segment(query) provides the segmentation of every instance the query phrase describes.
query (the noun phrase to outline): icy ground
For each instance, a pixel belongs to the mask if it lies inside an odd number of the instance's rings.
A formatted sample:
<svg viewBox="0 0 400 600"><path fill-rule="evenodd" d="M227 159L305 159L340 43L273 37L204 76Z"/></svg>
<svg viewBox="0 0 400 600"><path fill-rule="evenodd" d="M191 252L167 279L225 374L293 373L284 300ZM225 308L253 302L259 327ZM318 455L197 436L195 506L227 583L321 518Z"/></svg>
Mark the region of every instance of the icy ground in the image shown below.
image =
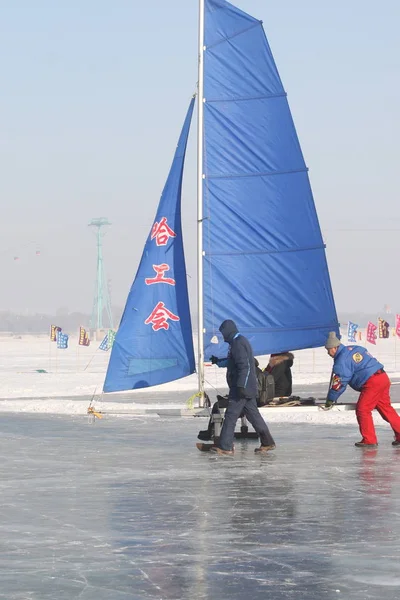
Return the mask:
<svg viewBox="0 0 400 600"><path fill-rule="evenodd" d="M397 600L400 596L398 557L400 531L400 450L391 447L391 434L387 427L378 427L379 449L365 452L352 446L358 438L357 426L272 425L271 429L278 445L275 452L263 457L254 454L255 441L237 443L235 458L214 458L194 448L199 419L106 419L91 426L79 416L0 415L0 490L1 494L0 545L0 598L7 600L266 600Z"/></svg>

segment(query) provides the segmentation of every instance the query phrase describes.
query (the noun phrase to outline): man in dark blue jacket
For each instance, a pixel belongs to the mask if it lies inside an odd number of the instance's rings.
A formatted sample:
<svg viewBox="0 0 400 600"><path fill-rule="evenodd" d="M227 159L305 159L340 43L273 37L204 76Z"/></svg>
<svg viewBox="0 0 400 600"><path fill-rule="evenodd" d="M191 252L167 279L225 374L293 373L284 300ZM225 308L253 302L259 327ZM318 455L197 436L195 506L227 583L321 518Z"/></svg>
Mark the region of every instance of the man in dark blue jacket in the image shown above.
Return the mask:
<svg viewBox="0 0 400 600"><path fill-rule="evenodd" d="M392 406L390 400L390 381L384 370L383 365L368 352L366 348L357 345L349 346L344 346L337 337L335 332L330 332L325 346L329 354L334 360L333 371L326 406L328 407L337 401L348 385L355 390L361 392L356 407L356 413L362 438L361 442L354 444L359 447L377 447L377 439L372 416L372 410L376 408L382 418L390 424L395 434L394 446L400 446L400 417Z"/></svg>
<svg viewBox="0 0 400 600"><path fill-rule="evenodd" d="M242 412L260 436L261 445L255 452L266 452L275 448L275 443L257 407L256 399L258 388L254 356L250 343L244 336L239 333L235 323L231 320L224 320L219 329L223 336L225 342L229 343L228 357L222 360L218 359L218 365L227 367L227 382L229 387L228 406L225 413L219 444L211 450L219 454L233 454L233 444L235 425Z"/></svg>

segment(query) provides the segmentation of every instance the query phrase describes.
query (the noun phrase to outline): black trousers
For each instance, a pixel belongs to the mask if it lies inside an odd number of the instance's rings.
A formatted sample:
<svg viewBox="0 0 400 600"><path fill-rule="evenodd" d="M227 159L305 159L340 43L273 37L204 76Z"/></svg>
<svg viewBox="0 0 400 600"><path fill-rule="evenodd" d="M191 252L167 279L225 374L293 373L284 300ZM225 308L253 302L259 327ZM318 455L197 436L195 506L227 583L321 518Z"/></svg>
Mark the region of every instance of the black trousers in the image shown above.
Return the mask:
<svg viewBox="0 0 400 600"><path fill-rule="evenodd" d="M219 442L219 447L224 450L231 450L233 446L234 434L236 423L242 412L259 435L262 446L276 445L267 425L259 412L255 398L247 399L240 399L230 398L225 412L223 425Z"/></svg>

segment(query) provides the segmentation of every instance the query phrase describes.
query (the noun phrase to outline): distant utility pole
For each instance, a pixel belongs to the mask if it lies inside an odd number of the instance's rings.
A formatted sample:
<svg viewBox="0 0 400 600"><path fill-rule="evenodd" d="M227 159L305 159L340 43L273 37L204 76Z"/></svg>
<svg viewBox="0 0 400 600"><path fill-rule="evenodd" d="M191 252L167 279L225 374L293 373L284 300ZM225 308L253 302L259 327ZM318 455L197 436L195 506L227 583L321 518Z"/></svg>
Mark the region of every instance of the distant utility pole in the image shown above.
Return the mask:
<svg viewBox="0 0 400 600"><path fill-rule="evenodd" d="M88 226L96 228L97 252L97 273L93 307L90 324L91 329L103 329L103 311L106 310L110 328L113 329L113 324L109 291L105 279L103 263L102 240L105 234L104 228L111 225L107 218L102 217L100 218L96 218L91 220Z"/></svg>

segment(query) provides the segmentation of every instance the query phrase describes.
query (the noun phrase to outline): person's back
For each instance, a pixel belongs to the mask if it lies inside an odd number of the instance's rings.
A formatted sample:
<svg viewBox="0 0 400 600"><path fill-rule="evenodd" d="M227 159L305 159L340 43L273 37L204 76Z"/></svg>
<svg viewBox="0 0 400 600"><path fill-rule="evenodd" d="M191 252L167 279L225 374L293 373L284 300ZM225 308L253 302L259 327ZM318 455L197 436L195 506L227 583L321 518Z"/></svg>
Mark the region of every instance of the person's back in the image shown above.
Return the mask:
<svg viewBox="0 0 400 600"><path fill-rule="evenodd" d="M229 397L238 397L238 388L245 388L246 393L248 398L256 398L257 394L258 386L256 373L255 360L251 346L247 338L239 333L234 322L230 320L226 320L221 326L220 330L226 342L230 345L227 363L227 380L229 387Z"/></svg>
<svg viewBox="0 0 400 600"><path fill-rule="evenodd" d="M383 365L374 357L373 357L365 347L355 345L351 346L345 346L341 344L338 348L338 350L334 357L335 388L332 385L332 394L340 397L338 393L344 384L348 384L356 391L360 391L365 382L378 370L383 369Z"/></svg>
<svg viewBox="0 0 400 600"><path fill-rule="evenodd" d="M284 397L291 396L292 392L292 378L291 367L293 366L294 356L291 352L283 352L278 354L271 354L269 363L265 370L265 371L273 376L275 383L275 397Z"/></svg>

